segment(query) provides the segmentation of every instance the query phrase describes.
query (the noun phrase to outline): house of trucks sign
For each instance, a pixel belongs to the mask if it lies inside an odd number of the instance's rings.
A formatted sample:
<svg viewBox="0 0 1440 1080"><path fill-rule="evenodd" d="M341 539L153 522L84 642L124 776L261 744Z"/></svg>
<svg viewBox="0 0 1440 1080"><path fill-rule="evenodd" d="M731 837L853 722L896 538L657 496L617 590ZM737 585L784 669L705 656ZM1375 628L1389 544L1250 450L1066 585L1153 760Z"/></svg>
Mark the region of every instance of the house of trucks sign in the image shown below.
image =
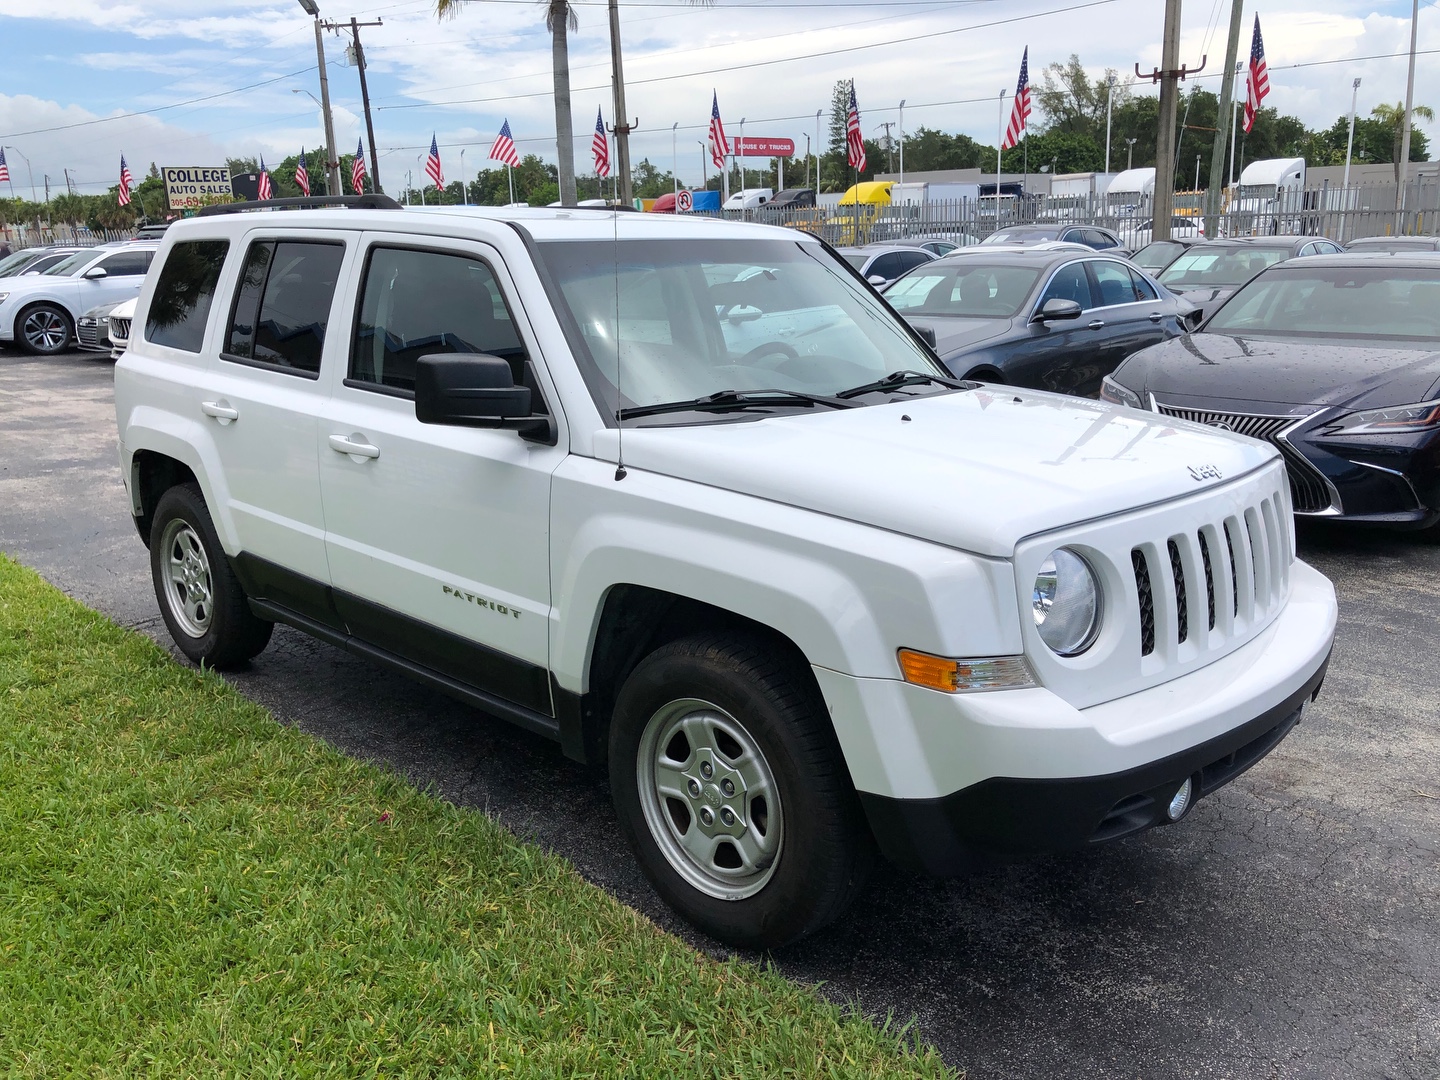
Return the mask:
<svg viewBox="0 0 1440 1080"><path fill-rule="evenodd" d="M172 210L194 209L208 204L220 197L229 200L233 194L229 170L225 167L162 167L161 175L165 188L168 207Z"/></svg>
<svg viewBox="0 0 1440 1080"><path fill-rule="evenodd" d="M747 137L734 140L734 154L741 157L789 158L795 155L795 143L793 139L785 138Z"/></svg>

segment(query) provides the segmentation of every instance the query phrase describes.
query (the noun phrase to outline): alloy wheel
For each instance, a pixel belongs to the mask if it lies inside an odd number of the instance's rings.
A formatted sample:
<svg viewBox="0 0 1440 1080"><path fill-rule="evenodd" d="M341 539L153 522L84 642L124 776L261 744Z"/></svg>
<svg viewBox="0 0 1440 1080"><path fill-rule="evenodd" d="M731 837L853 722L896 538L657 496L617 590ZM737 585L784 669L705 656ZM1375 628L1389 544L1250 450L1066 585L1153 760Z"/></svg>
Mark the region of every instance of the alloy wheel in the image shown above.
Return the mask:
<svg viewBox="0 0 1440 1080"><path fill-rule="evenodd" d="M201 638L208 632L213 618L213 585L209 561L198 534L187 521L177 517L166 526L161 541L161 550L168 573L165 580L165 596L172 615L186 634L194 638Z"/></svg>
<svg viewBox="0 0 1440 1080"><path fill-rule="evenodd" d="M38 351L45 352L58 351L68 340L68 330L64 318L58 313L45 307L29 314L24 322L23 333L27 343Z"/></svg>

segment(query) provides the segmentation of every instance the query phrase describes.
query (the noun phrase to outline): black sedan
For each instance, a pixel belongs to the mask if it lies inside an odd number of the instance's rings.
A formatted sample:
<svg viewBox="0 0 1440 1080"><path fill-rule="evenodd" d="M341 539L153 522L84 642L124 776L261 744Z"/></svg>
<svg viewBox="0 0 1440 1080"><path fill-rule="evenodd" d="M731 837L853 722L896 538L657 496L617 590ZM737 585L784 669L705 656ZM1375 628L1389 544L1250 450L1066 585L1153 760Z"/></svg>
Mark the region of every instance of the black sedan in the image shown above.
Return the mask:
<svg viewBox="0 0 1440 1080"><path fill-rule="evenodd" d="M1403 236L1377 236L1355 239L1346 245L1346 250L1354 252L1415 253L1425 251L1440 251L1440 236Z"/></svg>
<svg viewBox="0 0 1440 1080"><path fill-rule="evenodd" d="M1295 513L1405 528L1431 528L1440 523L1440 259L1426 255L1346 254L1281 263L1249 282L1193 333L1134 354L1105 383L1102 398L1262 439L1278 447L1288 465Z"/></svg>
<svg viewBox="0 0 1440 1080"><path fill-rule="evenodd" d="M887 301L934 345L943 362L955 376L1090 396L1099 393L1101 379L1131 353L1182 333L1192 306L1166 293L1147 275L1120 259L1077 248L996 250L992 256L982 246L915 268L884 291Z"/></svg>
<svg viewBox="0 0 1440 1080"><path fill-rule="evenodd" d="M1293 238L1240 238L1207 241L1193 246L1158 274L1158 280L1171 291L1184 296L1206 316L1242 285L1268 267L1289 259L1314 255L1340 253L1343 249L1327 239L1301 236Z"/></svg>

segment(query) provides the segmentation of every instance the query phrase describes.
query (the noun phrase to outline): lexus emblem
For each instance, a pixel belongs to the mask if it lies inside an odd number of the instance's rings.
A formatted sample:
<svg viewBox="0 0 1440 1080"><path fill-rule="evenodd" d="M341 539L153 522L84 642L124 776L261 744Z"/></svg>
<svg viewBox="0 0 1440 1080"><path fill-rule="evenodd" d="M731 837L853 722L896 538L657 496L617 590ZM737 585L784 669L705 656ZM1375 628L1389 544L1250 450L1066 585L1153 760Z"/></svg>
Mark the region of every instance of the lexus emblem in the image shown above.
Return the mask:
<svg viewBox="0 0 1440 1080"><path fill-rule="evenodd" d="M1209 421L1208 425L1227 432L1234 430L1231 425L1224 421L1217 421Z"/></svg>
<svg viewBox="0 0 1440 1080"><path fill-rule="evenodd" d="M1207 464L1199 466L1188 466L1188 470L1193 479L1197 481L1201 481L1207 479L1213 479L1218 480L1222 479L1222 473L1216 466Z"/></svg>

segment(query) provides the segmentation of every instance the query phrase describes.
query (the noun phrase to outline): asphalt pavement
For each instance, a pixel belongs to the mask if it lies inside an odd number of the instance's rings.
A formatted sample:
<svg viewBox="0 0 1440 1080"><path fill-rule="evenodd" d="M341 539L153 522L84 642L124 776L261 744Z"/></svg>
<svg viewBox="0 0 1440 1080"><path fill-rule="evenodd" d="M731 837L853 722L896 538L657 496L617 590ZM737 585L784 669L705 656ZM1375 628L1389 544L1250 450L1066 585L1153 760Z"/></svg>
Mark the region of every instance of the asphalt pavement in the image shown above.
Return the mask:
<svg viewBox="0 0 1440 1080"><path fill-rule="evenodd" d="M909 1021L970 1077L1440 1077L1440 668L1440 546L1403 536L1305 528L1299 553L1336 581L1341 603L1340 630L1325 690L1295 732L1260 765L1197 806L1183 823L1094 851L990 870L966 880L941 881L885 868L842 924L771 957L782 972L875 1015ZM487 811L516 832L567 856L584 876L695 945L719 956L725 950L685 926L659 901L633 863L616 826L604 777L570 763L554 745L281 626L267 652L228 680L279 718L351 754L390 767L456 803ZM39 360L0 347L0 550L31 566L75 598L168 644L149 579L147 556L129 519L116 461L111 364L83 353Z"/></svg>

